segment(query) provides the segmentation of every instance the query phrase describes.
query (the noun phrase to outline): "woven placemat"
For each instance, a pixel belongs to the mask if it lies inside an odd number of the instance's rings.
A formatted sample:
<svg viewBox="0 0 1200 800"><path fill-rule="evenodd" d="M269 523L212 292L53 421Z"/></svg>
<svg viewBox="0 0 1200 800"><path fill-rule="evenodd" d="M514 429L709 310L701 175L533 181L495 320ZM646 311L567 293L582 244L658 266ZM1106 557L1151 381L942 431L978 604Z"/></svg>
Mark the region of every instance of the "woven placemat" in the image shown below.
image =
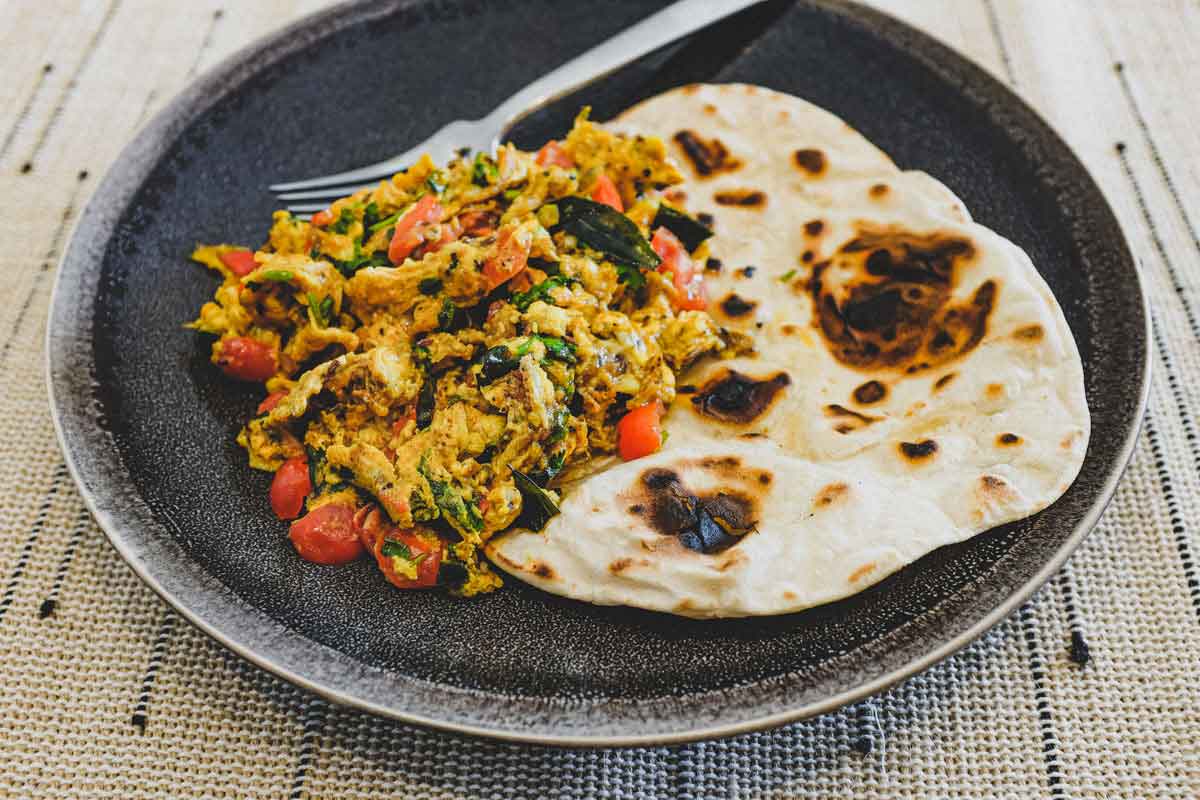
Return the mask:
<svg viewBox="0 0 1200 800"><path fill-rule="evenodd" d="M42 343L53 272L69 228L99 177L143 120L198 72L251 39L323 4L299 1L161 3L154 0L10 0L0 11L0 256L7 279L0 288L0 725L0 797L620 798L898 797L1199 797L1200 793L1200 484L1200 294L1200 116L1194 100L1200 90L1200 6L1187 0L1074 2L1002 0L878 0L873 3L926 29L1014 84L1073 144L1111 197L1140 257L1154 307L1156 376L1143 438L1111 508L1065 569L1016 614L958 655L879 697L830 715L765 733L679 747L608 751L545 749L455 738L333 707L242 662L183 622L132 575L88 515L62 463L47 410Z"/></svg>

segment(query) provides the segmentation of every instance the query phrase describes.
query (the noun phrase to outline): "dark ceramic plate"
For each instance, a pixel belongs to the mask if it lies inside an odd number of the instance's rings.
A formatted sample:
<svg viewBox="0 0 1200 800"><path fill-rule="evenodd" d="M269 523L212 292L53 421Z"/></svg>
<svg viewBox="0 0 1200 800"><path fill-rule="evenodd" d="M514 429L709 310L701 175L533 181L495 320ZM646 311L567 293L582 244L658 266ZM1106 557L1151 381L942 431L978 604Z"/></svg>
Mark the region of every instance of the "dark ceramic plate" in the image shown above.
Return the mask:
<svg viewBox="0 0 1200 800"><path fill-rule="evenodd" d="M581 745L665 742L730 734L821 713L879 690L950 655L1008 614L1052 574L1097 520L1131 452L1148 387L1147 316L1135 264L1113 213L1078 160L1040 118L993 78L935 41L888 17L836 0L767 4L646 60L523 124L513 137L529 146L564 126L579 101L592 102L601 118L658 90L694 80L751 82L803 96L843 117L907 168L922 168L950 185L980 220L1026 249L1054 289L1080 346L1093 418L1092 442L1078 481L1060 501L1037 516L937 551L856 597L804 613L768 619L698 622L559 599L513 582L496 594L468 603L435 593L396 594L369 562L331 570L298 560L264 501L269 476L249 469L233 438L240 421L252 414L260 392L226 381L206 362L210 341L181 327L215 288L211 276L186 258L195 241L260 241L274 206L263 186L274 180L349 168L400 152L450 119L476 117L540 74L661 6L651 1L503 3L441 0L344 5L304 20L236 55L186 90L128 146L82 215L60 269L48 334L50 381L58 431L70 468L95 516L132 567L186 618L250 661L333 700L404 720L507 739Z"/></svg>

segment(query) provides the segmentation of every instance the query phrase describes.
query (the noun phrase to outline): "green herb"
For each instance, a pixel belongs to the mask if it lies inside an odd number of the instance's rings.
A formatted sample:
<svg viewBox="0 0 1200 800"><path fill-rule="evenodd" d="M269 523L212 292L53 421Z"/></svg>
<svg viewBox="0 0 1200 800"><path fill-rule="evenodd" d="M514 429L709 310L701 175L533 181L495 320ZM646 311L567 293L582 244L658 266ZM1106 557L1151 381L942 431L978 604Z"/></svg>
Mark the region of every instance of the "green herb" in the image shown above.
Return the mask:
<svg viewBox="0 0 1200 800"><path fill-rule="evenodd" d="M499 176L497 167L491 158L484 153L480 152L475 157L472 169L472 182L478 186L487 186L497 180Z"/></svg>
<svg viewBox="0 0 1200 800"><path fill-rule="evenodd" d="M414 555L409 547L403 542L391 539L385 539L381 547L381 554L387 557L399 557L413 564L418 564L428 557L429 553L425 552L418 553Z"/></svg>
<svg viewBox="0 0 1200 800"><path fill-rule="evenodd" d="M312 260L320 260L322 253L319 245L314 245L311 249L309 253L309 258Z"/></svg>
<svg viewBox="0 0 1200 800"><path fill-rule="evenodd" d="M556 407L550 414L551 418L550 433L547 439L547 443L554 444L561 441L565 438L568 431L568 423L570 419L570 415L568 410L562 407Z"/></svg>
<svg viewBox="0 0 1200 800"><path fill-rule="evenodd" d="M310 483L314 487L321 487L324 476L324 468L326 464L326 459L324 451L316 448L306 447L307 459Z"/></svg>
<svg viewBox="0 0 1200 800"><path fill-rule="evenodd" d="M425 183L428 189L435 195L440 195L446 188L446 180L445 176L440 170L436 170L426 179Z"/></svg>
<svg viewBox="0 0 1200 800"><path fill-rule="evenodd" d="M514 188L504 190L503 196L506 201L511 201L516 199L522 192L522 190Z"/></svg>
<svg viewBox="0 0 1200 800"><path fill-rule="evenodd" d="M550 303L550 291L558 287L567 286L578 283L577 279L559 275L548 278L524 292L516 292L511 296L510 301L519 311L525 312L532 303L539 300Z"/></svg>
<svg viewBox="0 0 1200 800"><path fill-rule="evenodd" d="M614 265L618 274L618 281L627 285L630 289L635 291L643 288L646 284L646 279L640 270L635 267L626 264L616 263Z"/></svg>
<svg viewBox="0 0 1200 800"><path fill-rule="evenodd" d="M374 252L370 255L362 255L356 242L354 257L347 261L331 260L335 267L346 277L351 277L360 269L377 266L386 267L392 266L386 252L382 250Z"/></svg>
<svg viewBox="0 0 1200 800"><path fill-rule="evenodd" d="M319 495L342 489L352 476L337 466L329 464L324 450L318 448L306 447L310 483Z"/></svg>
<svg viewBox="0 0 1200 800"><path fill-rule="evenodd" d="M432 376L427 375L418 394L416 413L416 422L418 429L425 429L429 427L434 417L436 381Z"/></svg>
<svg viewBox="0 0 1200 800"><path fill-rule="evenodd" d="M376 203L372 201L365 206L362 222L364 231L371 231L376 224L381 220L379 209Z"/></svg>
<svg viewBox="0 0 1200 800"><path fill-rule="evenodd" d="M440 292L443 287L443 282L437 278L424 278L419 282L418 287L419 291L425 295L434 295Z"/></svg>
<svg viewBox="0 0 1200 800"><path fill-rule="evenodd" d="M695 250L702 243L713 235L712 230L694 218L664 203L659 206L650 228L654 230L660 227L665 227L677 237L689 253Z"/></svg>
<svg viewBox="0 0 1200 800"><path fill-rule="evenodd" d="M345 234L357 219L350 208L343 208L340 213L338 220L333 223L329 226L329 230L334 233L341 234Z"/></svg>
<svg viewBox="0 0 1200 800"><path fill-rule="evenodd" d="M479 375L480 384L488 384L511 372L518 366L519 360L505 345L497 345L487 350L481 358L481 369Z"/></svg>
<svg viewBox="0 0 1200 800"><path fill-rule="evenodd" d="M560 338L534 334L529 339L541 341L545 347L549 358L571 364L577 363L577 357L575 351L575 345Z"/></svg>
<svg viewBox="0 0 1200 800"><path fill-rule="evenodd" d="M797 271L796 269L791 269L779 277L779 280L783 282L788 282L796 275Z"/></svg>
<svg viewBox="0 0 1200 800"><path fill-rule="evenodd" d="M560 450L551 455L547 460L546 468L530 473L529 477L538 485L544 487L555 477L562 471L565 461L565 452Z"/></svg>
<svg viewBox="0 0 1200 800"><path fill-rule="evenodd" d="M419 488L415 488L410 492L409 505L414 521L425 522L436 519L440 513L435 505L431 494Z"/></svg>
<svg viewBox="0 0 1200 800"><path fill-rule="evenodd" d="M407 209L403 209L383 219L370 226L369 230L373 234L382 229L395 224Z"/></svg>
<svg viewBox="0 0 1200 800"><path fill-rule="evenodd" d="M261 272L260 277L266 280L282 283L286 283L292 281L296 275L290 270L272 269Z"/></svg>
<svg viewBox="0 0 1200 800"><path fill-rule="evenodd" d="M465 502L460 494L447 483L434 478L429 470L426 457L423 456L417 470L428 482L435 502L444 517L461 532L477 532L483 529L482 516L474 505Z"/></svg>
<svg viewBox="0 0 1200 800"><path fill-rule="evenodd" d="M310 311L314 322L318 327L327 327L333 322L333 297L328 297L320 298L312 293L308 293L307 297Z"/></svg>
<svg viewBox="0 0 1200 800"><path fill-rule="evenodd" d="M487 350L481 358L480 382L484 385L493 382L516 369L519 365L520 359L531 351L533 342L538 341L542 343L546 351L547 358L571 364L577 363L578 359L573 344L557 337L533 334L511 349L508 345L497 345Z"/></svg>
<svg viewBox="0 0 1200 800"><path fill-rule="evenodd" d="M438 329L445 332L452 332L471 325L471 320L467 310L459 307L448 298L444 298L441 310L438 315Z"/></svg>
<svg viewBox="0 0 1200 800"><path fill-rule="evenodd" d="M560 510L554 498L528 476L517 470L509 467L517 488L521 494L523 501L522 511L516 523L533 531L541 531L551 518L559 514Z"/></svg>
<svg viewBox="0 0 1200 800"><path fill-rule="evenodd" d="M627 216L606 205L581 197L572 196L560 199L557 203L559 220L556 227L574 236L584 244L604 254L612 261L643 269L655 268L661 263L661 259L635 225Z"/></svg>
<svg viewBox="0 0 1200 800"><path fill-rule="evenodd" d="M419 362L427 365L431 355L429 349L422 345L417 345L412 348L412 356Z"/></svg>

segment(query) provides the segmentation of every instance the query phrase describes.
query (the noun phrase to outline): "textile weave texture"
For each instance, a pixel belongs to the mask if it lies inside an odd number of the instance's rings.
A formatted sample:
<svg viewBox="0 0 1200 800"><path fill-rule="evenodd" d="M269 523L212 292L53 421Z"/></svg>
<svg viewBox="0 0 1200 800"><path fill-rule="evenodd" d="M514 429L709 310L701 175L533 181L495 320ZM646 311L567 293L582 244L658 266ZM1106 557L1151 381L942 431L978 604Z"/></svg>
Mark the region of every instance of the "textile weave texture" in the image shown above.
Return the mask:
<svg viewBox="0 0 1200 800"><path fill-rule="evenodd" d="M1156 326L1150 408L1133 462L1102 521L1064 569L1018 612L961 653L868 702L778 730L689 746L602 751L539 748L461 739L334 707L246 664L186 624L133 575L91 519L67 474L53 434L44 382L44 328L56 264L73 221L106 168L146 118L198 73L258 36L324 4L315 0L7 0L0 16L0 258L6 279L0 286L0 773L0 797L145 798L645 798L1200 797L1200 424L1200 118L1200 5L1192 0L875 0L871 3L926 30L1013 84L1072 144L1109 195L1140 259Z"/></svg>

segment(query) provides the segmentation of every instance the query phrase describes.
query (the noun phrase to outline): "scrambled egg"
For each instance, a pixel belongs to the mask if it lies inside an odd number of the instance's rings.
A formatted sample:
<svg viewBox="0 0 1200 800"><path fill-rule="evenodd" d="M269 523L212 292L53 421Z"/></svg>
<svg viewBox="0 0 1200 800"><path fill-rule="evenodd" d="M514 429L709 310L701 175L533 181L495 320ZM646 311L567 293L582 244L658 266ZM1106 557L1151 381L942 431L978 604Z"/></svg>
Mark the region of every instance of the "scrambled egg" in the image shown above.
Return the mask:
<svg viewBox="0 0 1200 800"><path fill-rule="evenodd" d="M487 538L514 525L536 526L525 513L533 491L540 506L553 505L565 477L617 449L617 423L628 411L657 402L668 408L675 395L675 375L701 356L727 355L746 348L702 310L680 310L673 275L626 252L647 253L660 190L681 180L659 139L617 136L588 121L584 112L567 138L534 154L506 146L496 155L463 156L440 169L427 158L378 186L338 200L310 222L277 211L265 245L254 252L228 245L200 246L192 257L220 273L223 282L190 327L216 337L212 360L233 377L264 382L270 396L237 437L255 468L275 471L290 459L305 459L312 481L304 500L309 512L329 503L375 511L374 524L416 535L440 548L441 582L464 596L492 590L502 582L478 553ZM629 211L620 223L596 203L576 202L590 216L574 227L564 223L563 198L602 197L602 183L620 195L603 207ZM404 580L417 580L416 560L389 556ZM592 235L597 224L616 244Z"/></svg>

